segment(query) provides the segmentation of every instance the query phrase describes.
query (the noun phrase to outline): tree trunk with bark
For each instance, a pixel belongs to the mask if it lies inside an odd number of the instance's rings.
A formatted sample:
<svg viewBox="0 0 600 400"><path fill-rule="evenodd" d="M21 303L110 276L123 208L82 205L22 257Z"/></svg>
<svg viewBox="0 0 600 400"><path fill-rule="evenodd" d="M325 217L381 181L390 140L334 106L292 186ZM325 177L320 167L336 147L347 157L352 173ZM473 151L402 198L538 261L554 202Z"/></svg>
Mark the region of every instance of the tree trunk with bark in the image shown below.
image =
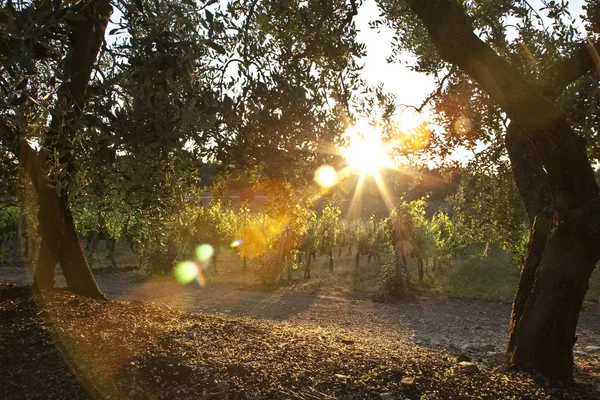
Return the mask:
<svg viewBox="0 0 600 400"><path fill-rule="evenodd" d="M578 317L592 271L600 256L597 244L600 239L600 207L599 192L586 152L584 139L574 133L564 115L552 102L567 84L593 69L594 64L587 50L583 48L575 55L551 67L545 74L545 80L542 87L533 86L473 33L473 28L461 5L454 0L439 0L433 1L407 0L409 6L426 27L433 43L444 60L457 66L481 86L493 100L497 102L511 120L505 140L515 179L532 225L527 257L524 264L512 311L507 359L509 366L513 368L538 371L548 376L568 380L573 379L573 348Z"/></svg>
<svg viewBox="0 0 600 400"><path fill-rule="evenodd" d="M305 280L309 280L311 278L310 274L311 258L311 250L307 251L307 261L305 266L304 277Z"/></svg>
<svg viewBox="0 0 600 400"><path fill-rule="evenodd" d="M329 254L328 252L329 258L329 272L332 273L333 273L334 269L334 265L333 250L329 250Z"/></svg>
<svg viewBox="0 0 600 400"><path fill-rule="evenodd" d="M417 258L418 279L420 281L418 282L423 282L424 278L424 264L422 259L421 258Z"/></svg>
<svg viewBox="0 0 600 400"><path fill-rule="evenodd" d="M56 263L60 265L70 290L87 296L105 298L96 284L79 242L68 198L68 184L74 175L73 145L78 131L78 120L82 116L86 101L87 88L112 10L109 0L97 0L86 4L79 11L80 19L76 23L70 45L70 50L65 60L64 82L58 90L58 97L48 131L43 141L43 148L38 154L24 141L20 144L19 161L31 180L37 193L40 205L38 217L42 240L39 257L35 270L34 286L40 289L53 288ZM50 173L54 153L61 155L59 162L66 166L67 178L64 182L58 182Z"/></svg>
<svg viewBox="0 0 600 400"><path fill-rule="evenodd" d="M116 262L115 255L116 239L112 238L108 238L106 241L106 245L108 252L107 257L106 257L111 263L111 268L115 269L118 267Z"/></svg>

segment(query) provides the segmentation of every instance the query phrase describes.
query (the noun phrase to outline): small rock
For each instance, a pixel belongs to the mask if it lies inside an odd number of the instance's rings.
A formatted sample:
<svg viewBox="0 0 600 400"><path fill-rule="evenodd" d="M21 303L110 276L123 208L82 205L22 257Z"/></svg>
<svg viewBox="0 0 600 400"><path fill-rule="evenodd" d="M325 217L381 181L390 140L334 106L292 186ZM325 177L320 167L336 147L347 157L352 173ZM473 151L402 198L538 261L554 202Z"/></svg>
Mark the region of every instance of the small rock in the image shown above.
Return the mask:
<svg viewBox="0 0 600 400"><path fill-rule="evenodd" d="M463 353L469 351L477 351L478 349L478 347L476 345L472 344L466 344L462 346L461 345L460 349Z"/></svg>
<svg viewBox="0 0 600 400"><path fill-rule="evenodd" d="M401 383L407 385L412 385L414 382L414 378L412 377L405 377L401 379Z"/></svg>
<svg viewBox="0 0 600 400"><path fill-rule="evenodd" d="M458 363L465 362L471 362L472 360L472 358L467 355L463 353L462 353L457 357L457 361Z"/></svg>
<svg viewBox="0 0 600 400"><path fill-rule="evenodd" d="M334 376L339 379L348 379L351 377L346 375L340 374L335 374Z"/></svg>
<svg viewBox="0 0 600 400"><path fill-rule="evenodd" d="M381 400L393 400L393 398L391 394L386 392L387 393L379 393Z"/></svg>
<svg viewBox="0 0 600 400"><path fill-rule="evenodd" d="M476 363L464 361L459 363L459 368L466 372L473 372L478 371L479 368L478 367Z"/></svg>

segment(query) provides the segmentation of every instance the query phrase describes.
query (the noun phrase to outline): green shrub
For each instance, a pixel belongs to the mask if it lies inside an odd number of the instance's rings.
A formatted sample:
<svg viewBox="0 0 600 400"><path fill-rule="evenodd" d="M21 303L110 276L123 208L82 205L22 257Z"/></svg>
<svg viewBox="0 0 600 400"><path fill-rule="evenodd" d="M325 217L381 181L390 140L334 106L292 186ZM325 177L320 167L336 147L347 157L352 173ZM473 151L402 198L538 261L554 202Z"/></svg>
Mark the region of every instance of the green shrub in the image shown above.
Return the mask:
<svg viewBox="0 0 600 400"><path fill-rule="evenodd" d="M398 274L394 261L388 261L381 266L380 279L381 299L405 299L410 297L410 292L406 282L407 282L406 276L402 272Z"/></svg>
<svg viewBox="0 0 600 400"><path fill-rule="evenodd" d="M177 261L178 257L177 247L174 243L168 244L152 243L147 245L144 255L145 261L143 267L144 271L149 275L159 275L171 273Z"/></svg>

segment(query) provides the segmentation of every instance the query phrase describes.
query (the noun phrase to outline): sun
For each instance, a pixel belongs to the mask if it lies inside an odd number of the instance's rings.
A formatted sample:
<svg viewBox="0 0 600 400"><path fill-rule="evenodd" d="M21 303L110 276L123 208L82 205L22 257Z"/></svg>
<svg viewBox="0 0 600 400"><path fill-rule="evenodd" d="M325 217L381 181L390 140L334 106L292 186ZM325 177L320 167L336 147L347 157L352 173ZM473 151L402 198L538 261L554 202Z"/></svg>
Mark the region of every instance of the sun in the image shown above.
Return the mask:
<svg viewBox="0 0 600 400"><path fill-rule="evenodd" d="M345 132L349 140L349 145L341 150L342 155L350 169L360 172L361 174L368 173L374 174L379 168L390 168L394 165L389 154L389 150L383 142L381 133L377 128L364 123L352 127Z"/></svg>

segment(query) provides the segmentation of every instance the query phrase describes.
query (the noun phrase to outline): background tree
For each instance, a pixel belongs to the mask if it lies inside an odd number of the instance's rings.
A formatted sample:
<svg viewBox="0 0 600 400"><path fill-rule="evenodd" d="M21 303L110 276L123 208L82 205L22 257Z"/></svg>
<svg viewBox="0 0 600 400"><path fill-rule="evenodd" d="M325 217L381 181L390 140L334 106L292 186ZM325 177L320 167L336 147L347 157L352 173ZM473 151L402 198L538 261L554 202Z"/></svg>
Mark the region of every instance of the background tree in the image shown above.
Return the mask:
<svg viewBox="0 0 600 400"><path fill-rule="evenodd" d="M329 258L329 272L333 274L334 266L334 261L333 252L338 240L338 232L337 228L341 211L338 206L330 205L326 205L321 211L318 225L317 234L320 238L319 247L321 254L327 254Z"/></svg>

